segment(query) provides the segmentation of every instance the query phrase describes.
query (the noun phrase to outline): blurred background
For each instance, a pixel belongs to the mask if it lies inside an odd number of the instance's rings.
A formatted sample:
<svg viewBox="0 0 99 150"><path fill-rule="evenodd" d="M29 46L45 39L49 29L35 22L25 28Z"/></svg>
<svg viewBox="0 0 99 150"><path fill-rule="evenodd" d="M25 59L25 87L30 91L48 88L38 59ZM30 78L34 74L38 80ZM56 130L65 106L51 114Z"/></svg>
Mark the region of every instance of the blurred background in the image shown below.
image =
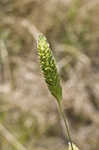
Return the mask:
<svg viewBox="0 0 99 150"><path fill-rule="evenodd" d="M64 125L59 116L57 108L56 102L49 92L42 76L38 59L36 45L36 39L39 32L45 34L52 48L60 72L63 91L63 103L64 109L69 121L73 141L80 147L80 150L99 150L99 18L99 0L20 0L0 0L0 150L65 150L66 148L67 141L64 134Z"/></svg>

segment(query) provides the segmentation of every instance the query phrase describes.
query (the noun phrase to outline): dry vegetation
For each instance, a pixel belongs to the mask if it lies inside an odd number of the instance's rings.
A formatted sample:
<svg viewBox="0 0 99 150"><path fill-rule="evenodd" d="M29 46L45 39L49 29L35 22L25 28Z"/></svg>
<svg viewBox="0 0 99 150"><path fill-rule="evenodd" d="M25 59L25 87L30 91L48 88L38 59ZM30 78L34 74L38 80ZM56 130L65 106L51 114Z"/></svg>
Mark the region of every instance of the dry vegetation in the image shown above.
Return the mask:
<svg viewBox="0 0 99 150"><path fill-rule="evenodd" d="M54 99L50 94L41 76L40 71L38 58L36 50L36 43L35 41L39 32L45 33L51 45L58 63L60 74L61 74L64 98L63 99L64 108L69 120L73 139L80 148L82 150L98 150L99 144L99 22L98 18L99 10L99 1L97 0L57 0L0 0L0 117L0 150L40 150L58 150L60 149L65 150L65 143L63 123L60 121ZM63 128L63 133L61 133L61 128Z"/></svg>

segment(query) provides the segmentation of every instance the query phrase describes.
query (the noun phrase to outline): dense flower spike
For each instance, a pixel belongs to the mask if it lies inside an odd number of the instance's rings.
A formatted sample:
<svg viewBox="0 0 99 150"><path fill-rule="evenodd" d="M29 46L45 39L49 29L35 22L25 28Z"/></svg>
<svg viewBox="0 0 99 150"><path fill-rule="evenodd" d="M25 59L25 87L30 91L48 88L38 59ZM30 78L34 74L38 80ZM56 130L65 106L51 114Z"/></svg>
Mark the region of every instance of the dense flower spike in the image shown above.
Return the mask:
<svg viewBox="0 0 99 150"><path fill-rule="evenodd" d="M37 47L38 49L38 53L40 57L40 63L42 71L43 71L44 77L49 89L53 96L57 99L58 103L60 103L62 98L62 89L60 83L59 75L57 71L55 60L51 50L45 36L41 35L40 35L38 39Z"/></svg>

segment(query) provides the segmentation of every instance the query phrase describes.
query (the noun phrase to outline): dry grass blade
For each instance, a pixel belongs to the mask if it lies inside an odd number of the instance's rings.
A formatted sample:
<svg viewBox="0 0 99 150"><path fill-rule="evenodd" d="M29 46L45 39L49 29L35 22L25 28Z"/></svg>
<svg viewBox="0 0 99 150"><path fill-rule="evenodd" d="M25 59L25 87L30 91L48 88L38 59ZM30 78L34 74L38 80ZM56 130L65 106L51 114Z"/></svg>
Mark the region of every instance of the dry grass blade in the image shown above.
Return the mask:
<svg viewBox="0 0 99 150"><path fill-rule="evenodd" d="M0 132L6 139L6 140L18 150L26 150L26 148L15 138L16 137L12 135L0 122Z"/></svg>

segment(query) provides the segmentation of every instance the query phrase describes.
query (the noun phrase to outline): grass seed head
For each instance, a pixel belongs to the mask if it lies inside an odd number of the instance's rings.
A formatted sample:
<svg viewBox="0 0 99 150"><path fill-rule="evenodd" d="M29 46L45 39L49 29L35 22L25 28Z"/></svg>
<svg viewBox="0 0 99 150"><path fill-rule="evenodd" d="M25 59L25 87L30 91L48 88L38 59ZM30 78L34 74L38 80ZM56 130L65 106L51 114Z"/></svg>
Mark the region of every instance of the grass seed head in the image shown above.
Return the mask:
<svg viewBox="0 0 99 150"><path fill-rule="evenodd" d="M59 75L57 69L54 57L47 41L45 36L41 35L40 35L38 39L37 47L39 56L40 58L40 62L41 68L43 72L45 80L52 95L57 99L57 100L59 104L62 98L62 89L60 83Z"/></svg>

